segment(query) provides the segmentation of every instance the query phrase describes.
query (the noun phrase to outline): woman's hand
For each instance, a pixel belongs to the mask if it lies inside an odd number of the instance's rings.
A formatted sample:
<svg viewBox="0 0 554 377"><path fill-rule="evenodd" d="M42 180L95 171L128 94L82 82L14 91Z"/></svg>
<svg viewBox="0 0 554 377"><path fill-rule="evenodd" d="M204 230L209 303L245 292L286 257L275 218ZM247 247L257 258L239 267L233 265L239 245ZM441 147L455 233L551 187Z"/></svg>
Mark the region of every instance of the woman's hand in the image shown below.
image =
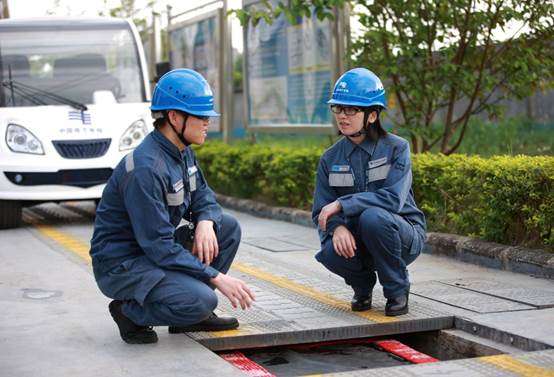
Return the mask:
<svg viewBox="0 0 554 377"><path fill-rule="evenodd" d="M347 227L343 225L339 225L334 231L332 240L335 252L340 256L347 258L351 258L355 256L356 242L354 237Z"/></svg>
<svg viewBox="0 0 554 377"><path fill-rule="evenodd" d="M327 223L329 218L336 214L341 212L342 211L342 207L339 201L337 200L324 206L320 212L318 219L319 227L322 231L326 231L326 229Z"/></svg>

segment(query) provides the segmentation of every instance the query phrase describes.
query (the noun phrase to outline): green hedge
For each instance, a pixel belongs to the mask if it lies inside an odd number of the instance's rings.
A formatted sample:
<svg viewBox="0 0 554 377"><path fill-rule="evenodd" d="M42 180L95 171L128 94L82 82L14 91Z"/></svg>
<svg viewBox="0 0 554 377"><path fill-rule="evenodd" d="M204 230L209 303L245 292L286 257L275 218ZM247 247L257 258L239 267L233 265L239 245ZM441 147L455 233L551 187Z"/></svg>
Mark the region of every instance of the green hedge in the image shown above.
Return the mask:
<svg viewBox="0 0 554 377"><path fill-rule="evenodd" d="M506 244L531 246L554 250L554 157L501 156L492 158L470 157L463 155L446 156L431 154L413 155L414 191L418 205L426 214L430 230L473 236ZM253 145L227 145L220 142L209 142L196 150L200 164L212 188L222 194L258 200L271 204L307 209L311 207L317 163L323 152L322 148L297 148Z"/></svg>
<svg viewBox="0 0 554 377"><path fill-rule="evenodd" d="M434 230L473 236L506 244L539 247L554 250L554 157L500 156L490 158L472 157L461 155L446 156L430 154L413 156L414 189L418 203L427 216L430 229Z"/></svg>
<svg viewBox="0 0 554 377"><path fill-rule="evenodd" d="M271 204L308 209L311 205L315 176L315 168L322 152L319 148L312 148L272 147L256 145L236 145L232 146L219 142L210 142L195 150L202 169L211 187L217 192L228 195L259 200Z"/></svg>

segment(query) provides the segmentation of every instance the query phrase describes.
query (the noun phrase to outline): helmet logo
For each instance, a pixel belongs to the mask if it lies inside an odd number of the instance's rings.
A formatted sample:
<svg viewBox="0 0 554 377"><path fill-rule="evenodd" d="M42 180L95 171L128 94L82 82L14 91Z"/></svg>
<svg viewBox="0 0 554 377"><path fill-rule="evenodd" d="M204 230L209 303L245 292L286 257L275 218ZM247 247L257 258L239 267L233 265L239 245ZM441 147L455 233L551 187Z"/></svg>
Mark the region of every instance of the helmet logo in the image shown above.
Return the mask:
<svg viewBox="0 0 554 377"><path fill-rule="evenodd" d="M347 82L343 81L341 81L337 86L335 90L337 92L342 92L347 93L350 91L347 88Z"/></svg>

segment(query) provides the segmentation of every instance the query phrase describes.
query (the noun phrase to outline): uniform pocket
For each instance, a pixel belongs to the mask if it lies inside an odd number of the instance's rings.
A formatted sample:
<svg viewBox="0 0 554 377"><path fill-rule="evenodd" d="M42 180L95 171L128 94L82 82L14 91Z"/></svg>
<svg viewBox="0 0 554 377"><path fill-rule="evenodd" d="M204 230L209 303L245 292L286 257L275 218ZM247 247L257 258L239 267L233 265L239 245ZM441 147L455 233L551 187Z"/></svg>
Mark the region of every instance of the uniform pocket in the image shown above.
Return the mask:
<svg viewBox="0 0 554 377"><path fill-rule="evenodd" d="M367 180L368 184L372 183L373 182L384 180L387 178L391 168L391 164L386 164L388 165L383 165L376 167L367 169Z"/></svg>
<svg viewBox="0 0 554 377"><path fill-rule="evenodd" d="M166 199L168 207L169 206L178 206L184 203L184 191L182 188L180 191L173 193L170 192L166 194Z"/></svg>
<svg viewBox="0 0 554 377"><path fill-rule="evenodd" d="M166 193L166 199L168 206L170 221L174 226L177 226L181 220L183 216L185 208L184 205L184 194L186 190L182 189L177 192L173 193Z"/></svg>
<svg viewBox="0 0 554 377"><path fill-rule="evenodd" d="M334 187L350 187L354 186L354 177L352 173L348 172L346 173L330 173L329 176L329 186Z"/></svg>

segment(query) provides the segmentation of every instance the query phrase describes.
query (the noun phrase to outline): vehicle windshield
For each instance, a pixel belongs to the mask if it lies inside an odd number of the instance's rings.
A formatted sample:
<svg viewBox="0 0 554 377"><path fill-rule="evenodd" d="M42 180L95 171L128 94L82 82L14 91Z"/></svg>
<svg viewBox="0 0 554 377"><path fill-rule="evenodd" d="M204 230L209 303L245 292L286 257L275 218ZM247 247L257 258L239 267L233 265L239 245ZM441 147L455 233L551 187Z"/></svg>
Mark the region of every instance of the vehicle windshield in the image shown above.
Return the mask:
<svg viewBox="0 0 554 377"><path fill-rule="evenodd" d="M145 102L137 49L130 28L78 28L58 30L35 30L30 26L19 29L0 30L0 78L3 84L0 90L0 107L33 106L38 104L36 93L34 98L18 90L17 83L39 90L46 91L82 104L93 104L93 94L98 91L111 91L118 103ZM39 104L58 105L61 103L47 96L42 96ZM10 72L14 86L9 85Z"/></svg>

